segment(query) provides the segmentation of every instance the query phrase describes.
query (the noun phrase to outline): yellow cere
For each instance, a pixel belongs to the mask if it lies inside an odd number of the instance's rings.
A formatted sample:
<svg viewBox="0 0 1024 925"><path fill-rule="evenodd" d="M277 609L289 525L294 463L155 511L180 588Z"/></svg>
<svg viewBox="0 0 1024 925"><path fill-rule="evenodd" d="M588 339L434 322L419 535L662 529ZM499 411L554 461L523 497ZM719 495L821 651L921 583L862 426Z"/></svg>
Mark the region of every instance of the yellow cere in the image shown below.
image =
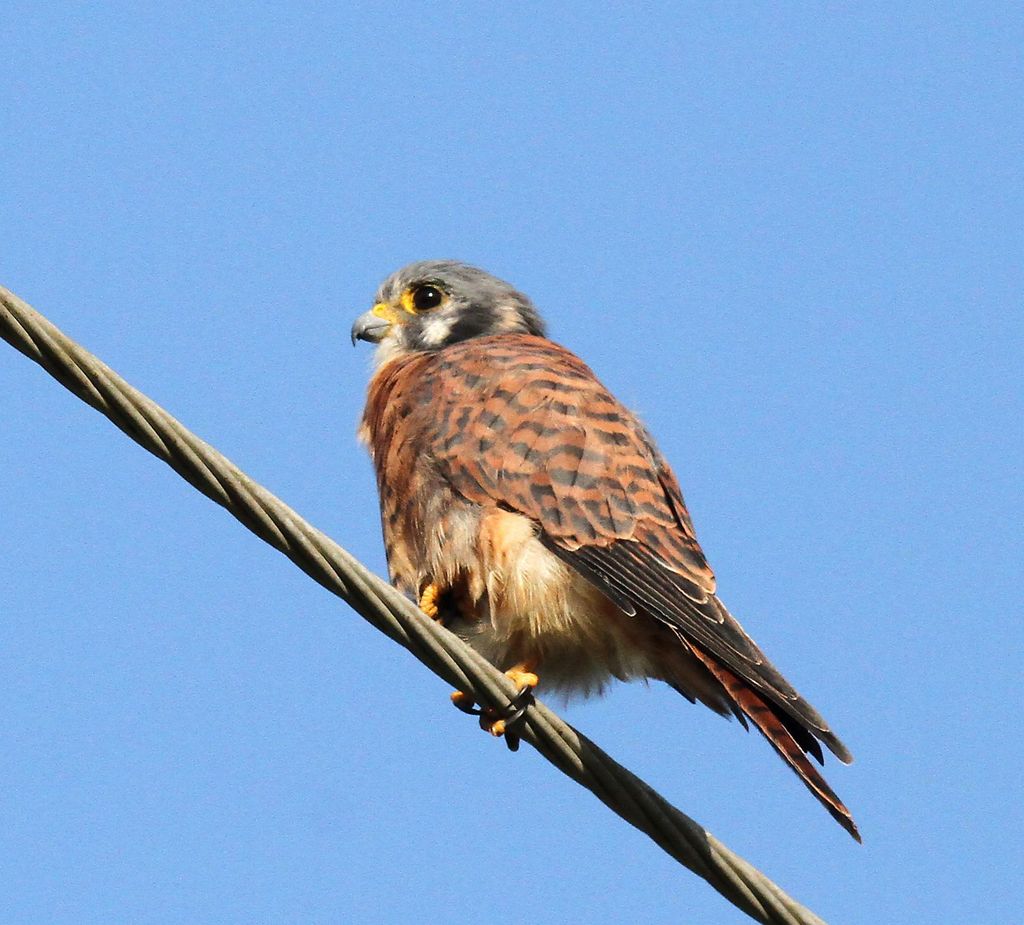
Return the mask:
<svg viewBox="0 0 1024 925"><path fill-rule="evenodd" d="M370 312L375 316L392 323L398 320L394 308L386 302L381 302L374 305Z"/></svg>

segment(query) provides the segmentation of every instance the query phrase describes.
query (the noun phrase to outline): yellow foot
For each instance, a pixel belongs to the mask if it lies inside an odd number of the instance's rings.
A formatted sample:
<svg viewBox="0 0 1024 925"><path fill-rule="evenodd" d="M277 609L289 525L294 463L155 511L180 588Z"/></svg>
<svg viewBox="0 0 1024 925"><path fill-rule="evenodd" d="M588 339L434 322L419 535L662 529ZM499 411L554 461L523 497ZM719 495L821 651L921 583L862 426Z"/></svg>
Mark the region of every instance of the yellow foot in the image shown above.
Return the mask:
<svg viewBox="0 0 1024 925"><path fill-rule="evenodd" d="M505 737L509 748L514 751L519 748L519 738L516 731L533 699L533 691L539 683L539 677L525 664L520 664L507 671L506 675L517 687L517 694L504 710L477 707L471 696L461 691L454 692L451 696L453 704L464 712L479 716L480 727L495 737Z"/></svg>
<svg viewBox="0 0 1024 925"><path fill-rule="evenodd" d="M518 730L526 711L528 704L519 704L519 696L504 712L484 707L480 712L479 721L480 728L497 738L504 737L508 748L512 751L518 751L520 741Z"/></svg>
<svg viewBox="0 0 1024 925"><path fill-rule="evenodd" d="M436 583L430 583L422 591L419 602L419 608L429 617L436 620L439 619L439 606L438 602L442 594L442 589Z"/></svg>
<svg viewBox="0 0 1024 925"><path fill-rule="evenodd" d="M476 715L480 714L480 710L476 708L475 703L470 695L458 690L451 693L451 701L456 707L464 712Z"/></svg>
<svg viewBox="0 0 1024 925"><path fill-rule="evenodd" d="M533 690L539 683L539 676L531 670L529 664L523 663L512 668L505 672L506 677L518 688L518 696L522 696L525 693Z"/></svg>
<svg viewBox="0 0 1024 925"><path fill-rule="evenodd" d="M501 737L507 732L507 721L504 719L498 719L485 726L483 719L481 722L482 727L494 737Z"/></svg>

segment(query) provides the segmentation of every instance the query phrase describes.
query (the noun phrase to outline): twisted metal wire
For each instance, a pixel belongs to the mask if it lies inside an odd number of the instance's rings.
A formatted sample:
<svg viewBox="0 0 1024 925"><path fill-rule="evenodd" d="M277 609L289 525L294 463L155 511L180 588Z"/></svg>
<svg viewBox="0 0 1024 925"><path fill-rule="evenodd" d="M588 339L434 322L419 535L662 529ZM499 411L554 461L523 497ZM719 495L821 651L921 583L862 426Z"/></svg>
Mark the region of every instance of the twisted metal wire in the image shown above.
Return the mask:
<svg viewBox="0 0 1024 925"><path fill-rule="evenodd" d="M486 707L503 708L517 692L509 680L462 640L422 613L416 606L219 453L16 296L0 286L0 336L39 365L82 400L109 418L115 425L285 556L321 585L344 600L369 623L407 649L442 679ZM594 793L601 801L752 918L767 925L824 925L823 921L675 807L538 701L528 710L518 734L565 774Z"/></svg>

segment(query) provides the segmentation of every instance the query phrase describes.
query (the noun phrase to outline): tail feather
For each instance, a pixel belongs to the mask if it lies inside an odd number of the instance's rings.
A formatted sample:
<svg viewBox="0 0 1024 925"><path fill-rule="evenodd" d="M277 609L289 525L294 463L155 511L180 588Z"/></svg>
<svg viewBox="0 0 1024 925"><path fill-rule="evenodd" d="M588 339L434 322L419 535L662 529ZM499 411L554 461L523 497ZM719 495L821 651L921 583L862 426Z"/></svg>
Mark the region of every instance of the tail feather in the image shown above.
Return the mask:
<svg viewBox="0 0 1024 925"><path fill-rule="evenodd" d="M691 650L721 684L737 708L753 722L780 756L794 771L839 824L859 843L861 838L850 812L803 753L806 748L820 760L820 747L810 750L804 741L811 736L806 730L800 729L800 734L794 736L794 721L730 671L691 643Z"/></svg>

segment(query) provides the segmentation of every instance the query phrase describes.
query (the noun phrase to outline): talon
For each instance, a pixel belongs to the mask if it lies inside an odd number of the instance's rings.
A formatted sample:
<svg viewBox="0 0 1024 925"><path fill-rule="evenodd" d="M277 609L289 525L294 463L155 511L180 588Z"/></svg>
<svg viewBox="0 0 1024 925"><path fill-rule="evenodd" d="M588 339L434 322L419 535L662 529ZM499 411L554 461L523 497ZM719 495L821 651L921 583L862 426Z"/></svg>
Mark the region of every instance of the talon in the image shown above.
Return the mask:
<svg viewBox="0 0 1024 925"><path fill-rule="evenodd" d="M520 664L506 671L505 675L517 686L518 690L516 695L509 704L509 713L505 716L506 726L514 726L521 720L530 704L534 701L533 690L539 685L539 679L537 674L530 670L529 666L525 664Z"/></svg>
<svg viewBox="0 0 1024 925"><path fill-rule="evenodd" d="M537 674L529 670L526 665L518 665L505 672L506 677L519 688L519 696L525 692L530 691L539 684L539 678Z"/></svg>
<svg viewBox="0 0 1024 925"><path fill-rule="evenodd" d="M527 691L524 697L521 693L510 706L514 708L512 712L503 719L506 727L516 728L525 715L529 707L533 702L533 694Z"/></svg>
<svg viewBox="0 0 1024 925"><path fill-rule="evenodd" d="M513 752L518 750L520 743L520 738L516 731L515 723L510 720L519 718L519 710L511 717L502 717L498 711L493 709L486 709L480 712L480 725L482 729L495 737L504 737L507 747Z"/></svg>
<svg viewBox="0 0 1024 925"><path fill-rule="evenodd" d="M520 744L520 738L517 731L534 699L533 691L539 683L539 677L524 663L515 666L504 673L517 688L517 692L504 709L486 708L477 707L471 696L461 691L454 691L451 696L452 703L463 712L478 716L481 729L496 737L504 737L510 751L517 751Z"/></svg>
<svg viewBox="0 0 1024 925"><path fill-rule="evenodd" d="M456 690L451 695L451 700L454 706L463 712L472 715L481 715L482 711L475 703L471 696L462 691Z"/></svg>
<svg viewBox="0 0 1024 925"><path fill-rule="evenodd" d="M439 619L439 606L438 602L442 594L442 589L436 584L432 582L427 585L422 591L419 602L419 608L429 617L436 620Z"/></svg>
<svg viewBox="0 0 1024 925"><path fill-rule="evenodd" d="M538 675L531 670L529 665L523 663L512 668L505 672L506 677L515 684L518 689L517 693L504 711L484 711L481 715L481 727L496 737L504 737L510 750L515 751L519 749L520 739L517 731L529 707L535 701L533 692L539 683Z"/></svg>

